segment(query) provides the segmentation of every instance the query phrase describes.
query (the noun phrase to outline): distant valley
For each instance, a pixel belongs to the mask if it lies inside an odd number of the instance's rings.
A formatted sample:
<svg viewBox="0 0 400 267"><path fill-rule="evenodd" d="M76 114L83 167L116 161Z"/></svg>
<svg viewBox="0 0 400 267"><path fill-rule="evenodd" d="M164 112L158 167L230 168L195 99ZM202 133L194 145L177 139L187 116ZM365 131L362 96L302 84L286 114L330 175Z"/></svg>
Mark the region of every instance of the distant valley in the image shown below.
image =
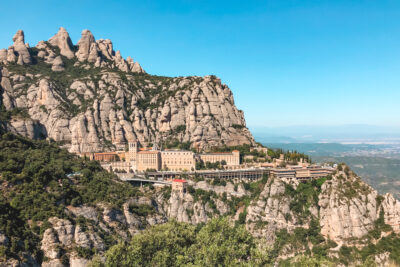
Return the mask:
<svg viewBox="0 0 400 267"><path fill-rule="evenodd" d="M382 194L387 193L392 193L396 198L400 199L400 145L396 144L381 144L377 145L365 144L350 144L328 143L264 143L264 145L273 148L281 148L285 150L295 150L310 155L315 162L327 162L331 161L338 162L345 162L359 175L367 182Z"/></svg>

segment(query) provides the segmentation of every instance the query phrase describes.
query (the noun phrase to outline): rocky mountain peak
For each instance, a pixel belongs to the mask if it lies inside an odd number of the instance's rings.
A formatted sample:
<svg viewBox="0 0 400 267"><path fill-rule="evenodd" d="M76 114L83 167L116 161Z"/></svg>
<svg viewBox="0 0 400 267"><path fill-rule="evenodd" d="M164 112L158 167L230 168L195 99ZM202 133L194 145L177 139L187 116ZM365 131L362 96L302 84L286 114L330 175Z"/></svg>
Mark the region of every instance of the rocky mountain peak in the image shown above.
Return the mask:
<svg viewBox="0 0 400 267"><path fill-rule="evenodd" d="M61 27L60 28L58 32L58 33L51 38L49 39L49 43L54 46L58 47L60 50L61 55L62 55L70 59L74 57L74 54L72 50L73 45L68 33L65 28Z"/></svg>
<svg viewBox="0 0 400 267"><path fill-rule="evenodd" d="M31 57L27 47L25 44L24 36L24 32L22 30L18 30L17 32L12 39L14 43L13 46L14 49L13 50L17 53L18 57L18 59L17 63L21 65L24 64L30 64L31 62ZM12 58L13 60L13 57L9 57Z"/></svg>
<svg viewBox="0 0 400 267"><path fill-rule="evenodd" d="M95 39L92 33L88 30L83 30L81 35L81 39L78 42L78 50L75 54L79 61L84 61L88 59L90 53L91 45L95 43Z"/></svg>
<svg viewBox="0 0 400 267"><path fill-rule="evenodd" d="M67 31L61 27L57 33L47 41L40 41L35 47L31 48L24 44L24 32L19 30L14 37L14 46L0 50L0 68L4 74L1 78L1 103L7 111L15 113L6 124L9 130L32 138L41 137L63 142L73 152L94 152L103 151L125 143L130 139L136 139L142 143L177 143L192 147L205 148L224 145L253 144L254 140L245 123L243 112L235 108L232 91L215 76L195 77L167 77L148 75L132 57L123 58L121 51L114 51L112 42L108 39L96 39L89 30L83 30L79 42L74 46Z"/></svg>
<svg viewBox="0 0 400 267"><path fill-rule="evenodd" d="M24 38L24 34L23 30L18 30L14 36L12 40L13 40L15 46L16 43L21 43L22 41L23 45L25 43Z"/></svg>

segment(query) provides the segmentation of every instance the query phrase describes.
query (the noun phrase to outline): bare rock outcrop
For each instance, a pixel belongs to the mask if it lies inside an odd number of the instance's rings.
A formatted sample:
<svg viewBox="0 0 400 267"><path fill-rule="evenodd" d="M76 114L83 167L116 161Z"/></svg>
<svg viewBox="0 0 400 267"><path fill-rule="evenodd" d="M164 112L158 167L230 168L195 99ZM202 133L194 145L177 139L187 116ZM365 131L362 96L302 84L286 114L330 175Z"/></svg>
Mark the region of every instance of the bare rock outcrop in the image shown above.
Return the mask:
<svg viewBox="0 0 400 267"><path fill-rule="evenodd" d="M57 72L62 71L66 70L65 69L64 64L62 60L61 56L57 56L52 63L52 68L51 68L52 70Z"/></svg>
<svg viewBox="0 0 400 267"><path fill-rule="evenodd" d="M365 237L369 231L374 230L374 223L383 211L383 214L385 223L391 226L395 232L399 232L399 223L400 205L399 201L395 200L392 195L386 194L383 198L374 190L351 171L340 171L333 176L332 180L329 180L324 183L319 198L321 234L328 238L340 243L350 239Z"/></svg>
<svg viewBox="0 0 400 267"><path fill-rule="evenodd" d="M88 60L88 58L90 54L91 48L94 49L96 49L94 47L92 48L92 44L96 42L95 41L93 34L88 30L83 30L82 33L81 38L78 42L78 50L76 53L76 57L77 57L79 61L83 61Z"/></svg>
<svg viewBox="0 0 400 267"><path fill-rule="evenodd" d="M76 217L81 216L89 220L91 220L95 222L96 223L98 222L98 218L96 209L93 207L85 205L83 205L78 207L68 206L67 209L68 212L73 214Z"/></svg>
<svg viewBox="0 0 400 267"><path fill-rule="evenodd" d="M32 61L31 57L24 40L24 33L22 30L18 30L16 34L14 35L13 40L14 44L13 45L14 50L18 55L18 64L22 65L23 64L30 64Z"/></svg>
<svg viewBox="0 0 400 267"><path fill-rule="evenodd" d="M285 193L285 182L280 179L270 179L267 183L257 199L253 200L247 209L246 223L246 227L253 235L265 238L270 244L274 241L276 232L282 229L286 229L290 231L297 227L305 226L296 220L296 217L290 208L291 197Z"/></svg>
<svg viewBox="0 0 400 267"><path fill-rule="evenodd" d="M33 138L49 138L63 142L71 152L95 152L107 149L105 144L122 144L132 139L137 139L141 144L170 142L172 138L189 143L196 148L204 148L225 145L253 144L254 140L245 123L243 112L235 108L232 91L215 76L170 78L146 75L141 66L130 57L124 59L119 51L115 52L111 41L106 39L96 40L90 30L84 30L75 54L69 35L63 27L47 42L41 41L36 46L35 63L50 64L53 72L63 72L62 75L49 75L28 69L24 72L9 69L8 62L30 63L29 48L25 45L23 32L19 30L14 39L14 45L7 50L0 50L1 84L1 102L7 110L20 109L24 111L23 116L15 116L7 124L10 131ZM66 70L66 62L73 65L76 70L71 71L70 67Z"/></svg>
<svg viewBox="0 0 400 267"><path fill-rule="evenodd" d="M216 216L222 215L226 214L229 210L227 204L221 201L217 197L216 199L212 198L216 206L215 210L212 209L208 202L204 202L200 200L195 200L191 194L187 193L183 194L176 192L172 192L170 197L165 204L164 209L167 216L181 222L185 222L194 224L205 223L212 218L211 215Z"/></svg>
<svg viewBox="0 0 400 267"><path fill-rule="evenodd" d="M54 46L58 47L60 50L61 55L62 55L70 59L74 58L74 52L73 54L72 47L73 45L68 33L65 28L61 27L60 28L58 32L58 33L51 38L49 39L49 43Z"/></svg>
<svg viewBox="0 0 400 267"><path fill-rule="evenodd" d="M383 198L382 202L381 202L384 213L384 219L385 223L391 226L395 233L400 233L400 201L394 198L394 196L388 193L383 196Z"/></svg>
<svg viewBox="0 0 400 267"><path fill-rule="evenodd" d="M0 230L0 246L8 246L9 242L9 240L5 234L3 234Z"/></svg>
<svg viewBox="0 0 400 267"><path fill-rule="evenodd" d="M144 229L149 226L159 224L166 223L168 220L163 211L159 209L158 204L153 200L147 197L141 197L137 198L134 198L127 201L123 206L123 213L125 217L125 220L129 230L130 234L133 235ZM149 211L147 214L137 214L131 207L147 207Z"/></svg>
<svg viewBox="0 0 400 267"><path fill-rule="evenodd" d="M201 181L194 184L194 188L201 189L207 191L212 191L218 194L221 194L226 193L228 197L229 196L242 197L249 194L247 193L242 184L240 184L236 185L236 191L234 184L228 181L225 186L221 185L219 186L215 186L210 184L205 181Z"/></svg>
<svg viewBox="0 0 400 267"><path fill-rule="evenodd" d="M5 49L0 49L0 63L5 64L7 64L7 50Z"/></svg>
<svg viewBox="0 0 400 267"><path fill-rule="evenodd" d="M44 254L49 259L44 263L47 266L53 266L61 263L60 259L62 255L62 251L70 251L76 247L80 247L88 249L94 248L100 252L105 250L104 240L93 230L93 225L85 229L80 225L75 225L69 220L54 217L49 219L49 222L53 225L44 232L41 244L41 248ZM88 261L78 257L72 253L69 258L76 260L76 266L81 266L78 265Z"/></svg>

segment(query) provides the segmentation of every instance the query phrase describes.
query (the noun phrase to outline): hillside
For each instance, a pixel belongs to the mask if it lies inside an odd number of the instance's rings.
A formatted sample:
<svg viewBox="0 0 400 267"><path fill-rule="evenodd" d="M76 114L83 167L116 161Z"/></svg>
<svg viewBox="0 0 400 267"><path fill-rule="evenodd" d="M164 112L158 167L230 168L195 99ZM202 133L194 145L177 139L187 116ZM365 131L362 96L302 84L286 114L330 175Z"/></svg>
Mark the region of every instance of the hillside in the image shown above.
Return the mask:
<svg viewBox="0 0 400 267"><path fill-rule="evenodd" d="M240 262L253 266L271 265L277 262L283 265L295 262L325 262L333 265L368 262L372 263L395 262L400 264L400 240L398 234L400 230L400 203L390 195L380 196L344 165L332 177L301 183L266 177L253 183L196 179L190 179L188 193L181 195L168 187L160 188L147 187L138 188L114 179L113 175L101 169L97 162L81 159L47 141L34 141L6 133L0 137L0 187L2 192L0 202L0 264L17 264L23 262L33 265L52 266L84 266L94 257L94 266L99 266L105 257L107 266L133 266L152 261L154 266L221 264L236 265Z"/></svg>
<svg viewBox="0 0 400 267"><path fill-rule="evenodd" d="M243 112L235 108L232 91L215 76L195 77L178 77L174 78L150 75L146 73L138 63L133 61L131 57L124 59L119 51L115 52L111 41L102 39L96 40L90 31L84 30L81 38L75 46L65 28L60 28L59 32L47 41L41 41L34 47L25 44L24 32L19 30L13 38L13 45L6 49L0 50L0 80L1 104L3 127L13 132L32 138L49 138L61 142L72 152L95 152L125 144L127 140L138 139L142 144L155 143L159 145L176 142L184 143L194 148L206 148L223 145L253 144L254 139L246 127Z"/></svg>
<svg viewBox="0 0 400 267"><path fill-rule="evenodd" d="M352 156L336 157L320 156L322 157L315 157L313 158L319 162L325 162L329 161L344 162L350 166L355 172L362 176L364 180L379 192L383 194L386 193L390 193L394 195L397 199L400 199L400 159L394 159L379 157Z"/></svg>
<svg viewBox="0 0 400 267"><path fill-rule="evenodd" d="M390 194L380 195L345 164L340 164L334 173L327 177L305 181L264 176L256 181L222 178L208 179L195 175L181 174L188 182L185 192L173 191L170 185L138 187L118 179L114 173L104 171L99 162L77 157L76 152L93 152L124 147L128 140L136 139L144 145L151 143L161 145L179 144L187 148L209 149L213 151L239 149L249 150L255 142L245 123L243 112L235 108L232 91L215 76L197 77L161 77L147 74L138 63L114 51L110 40L96 40L90 31L84 30L81 38L75 46L64 28L60 28L59 32L47 41L41 41L34 47L25 44L23 31L18 31L13 39L13 45L0 51L1 88L0 137L0 266L254 266L381 266L389 264L400 265L400 202ZM277 158L281 151L268 150Z"/></svg>

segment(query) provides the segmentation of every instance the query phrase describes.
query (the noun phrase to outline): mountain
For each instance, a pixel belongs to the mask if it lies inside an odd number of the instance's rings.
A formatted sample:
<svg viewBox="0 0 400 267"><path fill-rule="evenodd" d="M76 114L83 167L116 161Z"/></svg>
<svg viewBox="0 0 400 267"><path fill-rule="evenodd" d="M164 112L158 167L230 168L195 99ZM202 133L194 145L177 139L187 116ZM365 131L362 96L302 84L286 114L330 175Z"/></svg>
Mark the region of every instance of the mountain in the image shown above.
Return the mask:
<svg viewBox="0 0 400 267"><path fill-rule="evenodd" d="M115 52L111 41L102 39L96 40L90 31L84 30L77 44L73 45L68 33L63 27L47 41L41 41L33 48L25 43L23 30L19 30L13 38L13 45L6 49L0 50L1 98L3 129L32 138L48 138L61 142L72 152L96 152L126 143L130 139L135 139L144 144L152 143L163 144L177 141L188 144L194 148L205 148L224 145L253 144L254 140L245 123L243 112L236 108L231 90L214 76L196 77L166 77L149 75L130 57L124 59L119 51Z"/></svg>
<svg viewBox="0 0 400 267"><path fill-rule="evenodd" d="M101 168L98 162L79 157L72 152L98 151L125 144L128 139L137 139L143 144L177 142L204 149L214 146L247 144L239 147L249 153L254 140L245 123L242 111L236 110L231 90L214 76L169 78L149 75L131 58L123 59L119 52L113 52L111 40L96 40L86 29L77 45L73 45L66 30L62 28L55 36L31 48L25 43L23 31L17 31L11 47L0 51L1 84L0 142L0 266L247 266L375 266L400 265L400 202L390 194L380 195L345 164L339 164L335 172L327 177L302 182L266 176L256 181L181 176L187 180L186 191L173 190L170 186L136 186L118 179L116 175Z"/></svg>
<svg viewBox="0 0 400 267"><path fill-rule="evenodd" d="M58 147L57 143L44 140L31 140L8 133L0 135L0 266L86 266L92 259L94 266L117 266L149 265L154 266L241 264L260 266L293 264L299 261L347 265L371 262L379 265L393 262L400 265L400 203L389 194L382 196L364 182L344 164L332 176L302 183L297 181L265 177L261 180L249 183L244 181L190 179L186 193L172 191L170 187L134 187L102 169L98 162L80 158Z"/></svg>

